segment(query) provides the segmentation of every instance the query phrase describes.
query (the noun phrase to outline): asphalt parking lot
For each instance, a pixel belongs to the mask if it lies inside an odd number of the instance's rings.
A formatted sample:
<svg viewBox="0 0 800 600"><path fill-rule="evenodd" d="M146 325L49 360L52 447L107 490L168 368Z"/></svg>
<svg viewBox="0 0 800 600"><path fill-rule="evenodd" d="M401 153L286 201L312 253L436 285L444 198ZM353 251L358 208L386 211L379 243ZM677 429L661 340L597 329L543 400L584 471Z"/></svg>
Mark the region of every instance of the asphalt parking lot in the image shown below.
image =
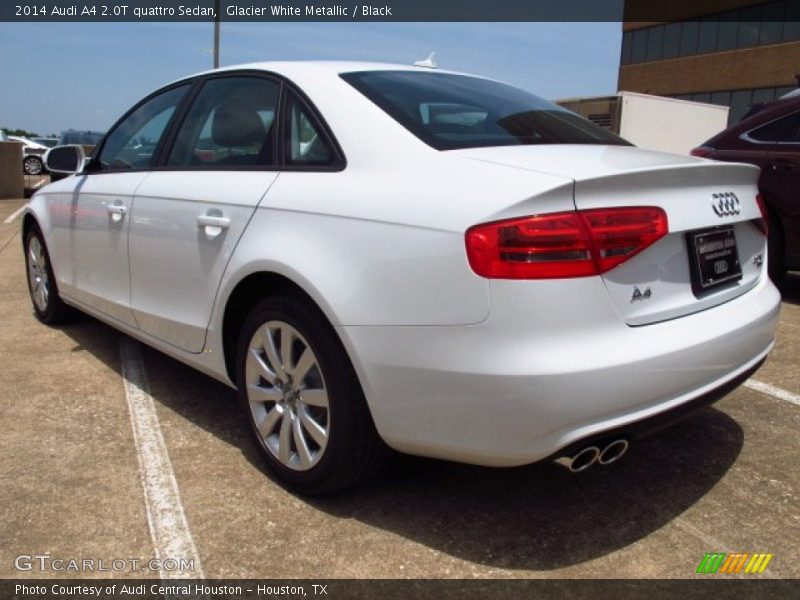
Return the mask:
<svg viewBox="0 0 800 600"><path fill-rule="evenodd" d="M246 434L233 391L87 316L60 328L43 327L33 316L26 289L18 219L9 219L24 201L0 201L0 395L2 399L0 447L0 578L92 576L88 573L16 570L15 556L47 553L58 558L147 559L155 555L151 502L147 504L140 471L140 446L134 438L129 407L131 365L122 364L121 344L142 358L136 388L152 397L188 530L180 532L198 558L194 575L218 578L362 578L522 578L537 577L692 578L705 552L770 553L774 556L763 574L738 577L800 578L800 403L800 276L795 275L786 286L777 345L752 387L741 387L710 408L636 445L621 463L575 476L552 464L497 470L412 458L398 459L369 486L332 499L310 500L289 494L267 476ZM150 572L128 570L93 573L98 576L154 577Z"/></svg>

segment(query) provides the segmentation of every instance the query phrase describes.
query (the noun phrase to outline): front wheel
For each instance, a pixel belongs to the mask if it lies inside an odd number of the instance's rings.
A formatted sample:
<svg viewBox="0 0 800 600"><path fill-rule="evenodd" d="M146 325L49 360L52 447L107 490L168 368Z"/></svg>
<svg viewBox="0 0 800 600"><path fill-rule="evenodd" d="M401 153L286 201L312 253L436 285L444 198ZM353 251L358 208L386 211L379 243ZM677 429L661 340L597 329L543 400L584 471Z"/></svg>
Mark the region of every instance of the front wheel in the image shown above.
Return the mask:
<svg viewBox="0 0 800 600"><path fill-rule="evenodd" d="M34 227L25 235L25 254L28 288L36 316L42 322L51 325L62 322L68 318L71 312L70 308L62 301L59 295L49 255L42 235L38 228Z"/></svg>
<svg viewBox="0 0 800 600"><path fill-rule="evenodd" d="M339 339L320 311L306 300L293 294L265 299L252 309L241 330L237 356L237 386L250 431L263 458L273 473L286 485L302 493L313 495L329 494L360 483L379 467L387 451L377 433L355 372Z"/></svg>

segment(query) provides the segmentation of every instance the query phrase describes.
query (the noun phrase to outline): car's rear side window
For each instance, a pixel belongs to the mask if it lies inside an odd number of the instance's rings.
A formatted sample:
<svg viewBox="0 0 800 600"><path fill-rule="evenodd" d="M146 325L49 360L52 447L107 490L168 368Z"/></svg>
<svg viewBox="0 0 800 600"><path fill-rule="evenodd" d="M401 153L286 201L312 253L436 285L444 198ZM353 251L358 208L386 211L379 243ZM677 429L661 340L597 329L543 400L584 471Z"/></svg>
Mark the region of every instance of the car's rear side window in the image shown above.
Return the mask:
<svg viewBox="0 0 800 600"><path fill-rule="evenodd" d="M628 145L624 140L578 115L534 95L509 85L481 78L453 74L417 71L366 71L346 73L340 76L366 96L393 118L426 143L440 150L492 146L547 144L605 144Z"/></svg>
<svg viewBox="0 0 800 600"><path fill-rule="evenodd" d="M335 154L313 118L293 92L288 99L287 121L285 128L285 161L287 165L304 166L325 166L333 164L336 158Z"/></svg>
<svg viewBox="0 0 800 600"><path fill-rule="evenodd" d="M799 111L772 121L749 132L749 137L760 142L779 142L783 143L800 142L800 111Z"/></svg>

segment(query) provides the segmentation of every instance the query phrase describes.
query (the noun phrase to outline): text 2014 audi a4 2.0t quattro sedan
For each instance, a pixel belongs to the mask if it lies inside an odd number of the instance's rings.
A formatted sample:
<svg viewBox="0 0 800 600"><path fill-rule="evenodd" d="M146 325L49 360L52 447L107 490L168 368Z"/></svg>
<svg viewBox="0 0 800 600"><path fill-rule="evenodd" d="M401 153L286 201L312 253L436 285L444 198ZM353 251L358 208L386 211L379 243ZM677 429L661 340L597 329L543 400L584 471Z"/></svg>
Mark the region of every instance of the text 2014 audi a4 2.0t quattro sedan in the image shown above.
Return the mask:
<svg viewBox="0 0 800 600"><path fill-rule="evenodd" d="M256 444L279 480L304 493L327 493L355 484L374 471L389 447L407 453L493 466L509 466L556 458L575 471L619 459L636 436L723 395L754 373L773 345L780 296L767 277L765 221L756 188L757 168L641 150L572 113L514 87L480 77L395 65L287 62L254 64L196 75L171 84L141 101L112 127L86 163L78 146L50 150L49 168L77 174L42 189L31 199L23 222L28 281L35 312L44 323L57 323L74 306L237 389Z"/></svg>

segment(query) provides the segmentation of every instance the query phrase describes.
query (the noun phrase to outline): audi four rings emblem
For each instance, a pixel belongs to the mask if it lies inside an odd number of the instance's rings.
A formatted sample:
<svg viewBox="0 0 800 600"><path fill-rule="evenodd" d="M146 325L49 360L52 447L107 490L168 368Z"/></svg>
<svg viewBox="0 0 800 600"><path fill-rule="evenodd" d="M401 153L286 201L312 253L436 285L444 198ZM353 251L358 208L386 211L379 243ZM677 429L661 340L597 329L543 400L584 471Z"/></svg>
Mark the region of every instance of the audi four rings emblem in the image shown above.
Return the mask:
<svg viewBox="0 0 800 600"><path fill-rule="evenodd" d="M739 198L734 193L730 192L725 192L723 193L716 193L712 194L712 207L717 216L721 217L738 215L741 211Z"/></svg>

